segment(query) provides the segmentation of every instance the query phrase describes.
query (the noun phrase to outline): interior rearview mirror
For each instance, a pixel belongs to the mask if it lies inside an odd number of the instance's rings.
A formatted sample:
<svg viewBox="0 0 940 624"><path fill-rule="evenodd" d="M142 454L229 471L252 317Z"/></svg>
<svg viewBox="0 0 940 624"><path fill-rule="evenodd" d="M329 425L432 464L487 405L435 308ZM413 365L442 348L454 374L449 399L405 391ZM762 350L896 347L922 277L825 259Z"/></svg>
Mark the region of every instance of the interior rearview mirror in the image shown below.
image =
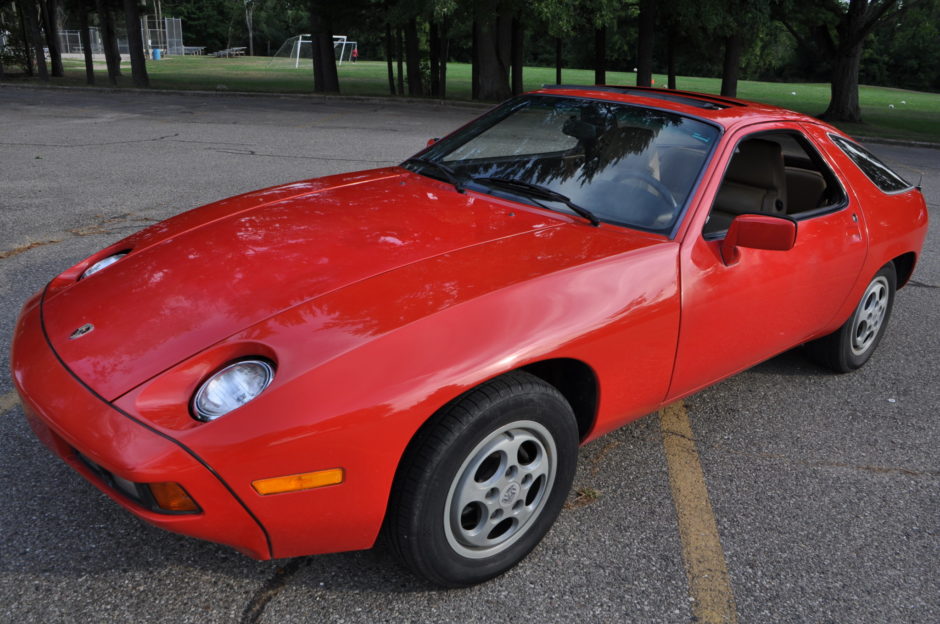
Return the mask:
<svg viewBox="0 0 940 624"><path fill-rule="evenodd" d="M591 123L579 120L571 116L565 121L562 128L562 132L567 135L580 140L595 140L599 135L599 128L595 125Z"/></svg>

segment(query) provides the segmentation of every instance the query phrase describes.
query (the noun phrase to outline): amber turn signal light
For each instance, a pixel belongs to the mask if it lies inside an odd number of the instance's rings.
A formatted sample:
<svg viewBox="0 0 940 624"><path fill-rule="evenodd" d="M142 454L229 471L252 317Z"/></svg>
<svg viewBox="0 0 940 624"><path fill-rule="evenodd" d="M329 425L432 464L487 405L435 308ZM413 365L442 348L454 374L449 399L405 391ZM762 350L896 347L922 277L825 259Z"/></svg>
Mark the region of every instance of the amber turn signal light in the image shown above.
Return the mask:
<svg viewBox="0 0 940 624"><path fill-rule="evenodd" d="M156 503L162 510L174 512L190 512L199 511L199 507L180 484L173 482L148 483L151 492Z"/></svg>
<svg viewBox="0 0 940 624"><path fill-rule="evenodd" d="M344 481L344 470L340 468L330 469L312 472L257 480L252 482L252 486L260 495L267 495L304 490L339 484Z"/></svg>

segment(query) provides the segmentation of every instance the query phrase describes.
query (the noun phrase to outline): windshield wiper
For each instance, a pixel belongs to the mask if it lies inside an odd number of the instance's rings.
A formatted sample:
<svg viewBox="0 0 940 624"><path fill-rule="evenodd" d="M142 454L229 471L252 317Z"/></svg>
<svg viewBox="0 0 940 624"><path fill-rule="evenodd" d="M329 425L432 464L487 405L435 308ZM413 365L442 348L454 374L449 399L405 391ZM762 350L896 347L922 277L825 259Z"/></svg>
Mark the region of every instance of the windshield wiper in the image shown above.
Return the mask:
<svg viewBox="0 0 940 624"><path fill-rule="evenodd" d="M542 199L559 202L565 205L571 210L580 216L588 220L595 227L599 226L600 220L593 212L573 202L565 195L543 186L522 180L498 177L478 177L472 181L500 187L529 196L534 199ZM540 206L547 207L538 202Z"/></svg>
<svg viewBox="0 0 940 624"><path fill-rule="evenodd" d="M413 157L406 160L403 164L415 163L421 165L427 166L443 174L447 181L452 184L459 193L465 193L464 183L454 170L449 166L439 162L417 157Z"/></svg>

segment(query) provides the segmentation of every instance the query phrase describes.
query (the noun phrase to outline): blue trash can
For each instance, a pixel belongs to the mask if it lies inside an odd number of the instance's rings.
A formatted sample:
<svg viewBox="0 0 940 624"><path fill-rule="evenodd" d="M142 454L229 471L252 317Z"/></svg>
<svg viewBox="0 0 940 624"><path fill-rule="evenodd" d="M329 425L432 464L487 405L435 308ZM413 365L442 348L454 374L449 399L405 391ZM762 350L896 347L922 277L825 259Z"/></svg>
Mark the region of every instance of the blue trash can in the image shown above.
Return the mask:
<svg viewBox="0 0 940 624"><path fill-rule="evenodd" d="M153 56L153 60L157 61L161 60L162 52L162 50L156 48L152 50Z"/></svg>

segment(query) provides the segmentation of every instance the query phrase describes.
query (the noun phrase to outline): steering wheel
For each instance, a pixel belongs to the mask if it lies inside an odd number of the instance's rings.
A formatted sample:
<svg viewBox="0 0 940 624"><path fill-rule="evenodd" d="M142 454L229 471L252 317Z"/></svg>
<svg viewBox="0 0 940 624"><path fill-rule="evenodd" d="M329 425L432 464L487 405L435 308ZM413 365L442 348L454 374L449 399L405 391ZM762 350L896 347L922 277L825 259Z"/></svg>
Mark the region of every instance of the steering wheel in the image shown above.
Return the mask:
<svg viewBox="0 0 940 624"><path fill-rule="evenodd" d="M652 214L637 215L648 218L639 219L643 224L651 226L666 225L673 217L678 209L678 204L672 193L665 184L648 173L641 171L630 170L622 172L617 178L616 182L624 182L630 180L640 183L649 196L656 199L661 205L665 205L658 209L648 211Z"/></svg>

